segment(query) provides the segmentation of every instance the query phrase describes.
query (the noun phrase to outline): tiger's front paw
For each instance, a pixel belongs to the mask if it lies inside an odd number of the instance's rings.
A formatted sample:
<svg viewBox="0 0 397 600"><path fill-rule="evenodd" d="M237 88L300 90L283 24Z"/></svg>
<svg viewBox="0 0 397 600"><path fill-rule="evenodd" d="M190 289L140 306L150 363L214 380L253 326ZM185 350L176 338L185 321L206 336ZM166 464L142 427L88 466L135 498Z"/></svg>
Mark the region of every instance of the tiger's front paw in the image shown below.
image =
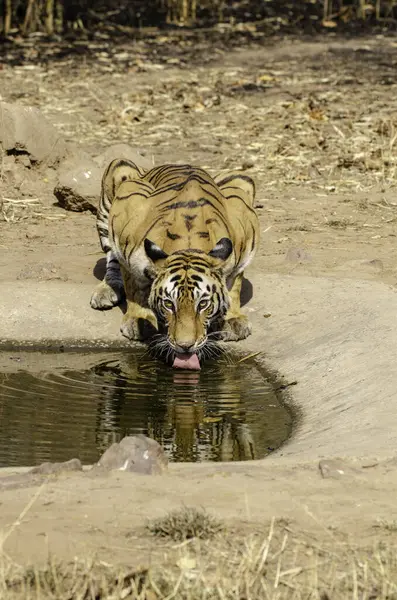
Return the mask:
<svg viewBox="0 0 397 600"><path fill-rule="evenodd" d="M113 288L108 285L104 280L96 288L91 297L90 304L93 309L100 310L108 310L121 303L124 298L124 288Z"/></svg>
<svg viewBox="0 0 397 600"><path fill-rule="evenodd" d="M245 315L242 315L238 317L232 317L226 320L224 323L221 334L222 341L235 341L242 340L246 338L250 335L252 331L252 327L248 319Z"/></svg>
<svg viewBox="0 0 397 600"><path fill-rule="evenodd" d="M147 340L158 333L157 328L153 323L157 323L153 314L154 319L150 318L150 319L140 317L138 318L132 317L127 314L123 318L120 330L123 336L132 341L134 340L139 341Z"/></svg>

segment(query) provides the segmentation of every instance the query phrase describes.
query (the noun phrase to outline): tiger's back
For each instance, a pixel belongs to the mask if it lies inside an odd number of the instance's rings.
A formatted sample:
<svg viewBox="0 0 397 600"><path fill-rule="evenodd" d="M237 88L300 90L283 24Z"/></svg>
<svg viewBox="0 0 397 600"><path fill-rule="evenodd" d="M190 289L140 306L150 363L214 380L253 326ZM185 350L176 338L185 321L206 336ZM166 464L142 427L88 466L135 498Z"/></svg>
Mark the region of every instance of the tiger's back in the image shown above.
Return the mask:
<svg viewBox="0 0 397 600"><path fill-rule="evenodd" d="M109 226L110 244L119 260L129 264L135 258L146 263L145 267L149 266L142 256L142 249L146 237L168 255L176 251L188 249L199 249L207 253L223 238L229 238L233 244L233 251L228 261L227 269L228 273L245 268L252 258L255 251L259 236L258 220L253 207L253 195L249 195L244 188L236 188L228 176L217 184L203 169L186 165L164 165L153 169L133 180L121 181L116 189L109 213ZM115 179L115 172L120 168L116 161L108 175ZM240 175L239 179L251 187L249 180Z"/></svg>

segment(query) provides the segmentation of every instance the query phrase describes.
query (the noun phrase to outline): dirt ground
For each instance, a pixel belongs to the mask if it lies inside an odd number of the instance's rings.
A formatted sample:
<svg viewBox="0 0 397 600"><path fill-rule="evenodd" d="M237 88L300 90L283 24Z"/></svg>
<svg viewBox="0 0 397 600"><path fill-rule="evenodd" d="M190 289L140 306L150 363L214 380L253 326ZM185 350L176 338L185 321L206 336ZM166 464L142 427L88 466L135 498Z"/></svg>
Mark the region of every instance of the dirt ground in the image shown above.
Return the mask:
<svg viewBox="0 0 397 600"><path fill-rule="evenodd" d="M157 164L166 161L189 161L215 171L242 168L255 178L258 188L257 196L263 236L256 265L263 272L296 272L377 279L394 285L397 280L394 256L396 211L395 178L397 155L396 84L394 74L397 61L395 37L374 37L349 40L330 37L308 41L275 39L264 46L227 50L198 47L188 65L179 58L167 58L168 46L164 43L165 58L156 62L152 55L140 57L132 44L102 51L88 59L71 57L41 65L30 61L16 66L4 62L0 75L1 99L39 107L66 139L96 154L110 143L124 141L140 149ZM13 278L30 265L37 265L55 251L61 276L77 282L92 270L92 253L99 250L93 215L66 213L55 205L53 191L56 171L43 168L39 178L28 169L16 169L11 156L3 167L1 245L7 253L0 264L0 278ZM201 56L211 60L203 66ZM23 205L11 201L27 200Z"/></svg>
<svg viewBox="0 0 397 600"><path fill-rule="evenodd" d="M37 48L32 43L21 62L7 55L0 71L0 100L38 106L65 138L95 155L110 143L124 141L142 150L154 163L181 161L199 164L212 172L238 168L250 174L257 182L257 204L263 239L251 272L256 281L268 275L378 281L393 289L397 285L396 238L397 201L396 188L397 146L397 37L380 36L343 39L336 37L270 39L266 44L228 48L164 34L148 47L143 43L121 43L115 47L92 43L91 54L77 53L37 62ZM119 475L86 487L78 481L64 479L41 490L33 508L28 505L36 490L15 490L2 493L0 528L6 532L5 551L20 563L44 557L49 550L63 559L96 553L106 562L174 564L180 547L152 540L144 530L145 519L183 501L202 502L215 509L239 544L248 536L267 537L272 516L280 520L280 531L300 545L303 566L314 560L313 548L340 549L344 558L351 547L371 548L394 545L397 527L393 499L397 478L393 468L371 469L367 463L346 480L319 478L317 461L288 467L249 466L237 482L240 467L225 467L220 473L199 465L193 477L185 470L171 478L126 479ZM71 284L94 283L93 267L100 256L94 214L65 212L52 195L57 172L53 168L23 169L18 156L3 157L0 216L0 281L18 286L53 279ZM346 598L392 598L384 592L359 596L353 578ZM291 590L301 554L296 555L284 590ZM134 515L125 507L133 497ZM29 507L26 519L19 518L25 507ZM378 454L375 437L373 455ZM113 493L120 486L123 495Z"/></svg>

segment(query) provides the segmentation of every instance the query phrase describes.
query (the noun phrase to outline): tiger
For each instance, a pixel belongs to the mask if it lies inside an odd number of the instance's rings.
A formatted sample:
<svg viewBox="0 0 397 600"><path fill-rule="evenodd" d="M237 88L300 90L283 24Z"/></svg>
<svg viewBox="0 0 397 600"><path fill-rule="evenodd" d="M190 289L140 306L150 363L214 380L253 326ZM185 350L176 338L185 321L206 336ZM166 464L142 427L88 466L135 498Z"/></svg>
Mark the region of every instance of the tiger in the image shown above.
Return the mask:
<svg viewBox="0 0 397 600"><path fill-rule="evenodd" d="M244 339L251 334L251 326L246 315L241 312L240 295L244 271L255 255L259 241L259 221L254 207L255 185L251 177L241 173L231 173L212 178L206 170L189 164L164 164L147 170L126 159L114 159L108 166L103 175L96 225L102 249L106 256L106 272L103 280L93 292L90 303L93 309L106 310L126 300L126 308L120 328L122 335L131 340L155 340L155 346L179 367L200 369L200 360L211 354L211 349L220 341L235 341Z"/></svg>

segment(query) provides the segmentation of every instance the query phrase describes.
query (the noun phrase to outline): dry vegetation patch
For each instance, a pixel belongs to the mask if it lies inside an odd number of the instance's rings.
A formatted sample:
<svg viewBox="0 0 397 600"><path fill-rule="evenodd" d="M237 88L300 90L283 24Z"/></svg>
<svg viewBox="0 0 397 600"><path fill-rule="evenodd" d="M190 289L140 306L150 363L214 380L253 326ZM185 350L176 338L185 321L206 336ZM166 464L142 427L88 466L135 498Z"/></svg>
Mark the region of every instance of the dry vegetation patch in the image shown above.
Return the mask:
<svg viewBox="0 0 397 600"><path fill-rule="evenodd" d="M247 537L230 533L207 542L196 538L164 546L163 560L159 560L149 568L143 567L134 568L118 567L96 560L86 561L76 560L72 563L61 563L51 560L43 567L20 567L3 557L0 574L0 593L3 598L42 600L111 600L130 598L137 600L148 600L176 598L186 600L230 600L234 599L259 600L289 600L293 599L344 600L348 598L364 600L392 600L397 598L397 563L395 547L379 541L372 549L362 549L340 542L329 532L328 541L314 543L304 535L295 535L289 526L272 520L267 534L253 534Z"/></svg>

